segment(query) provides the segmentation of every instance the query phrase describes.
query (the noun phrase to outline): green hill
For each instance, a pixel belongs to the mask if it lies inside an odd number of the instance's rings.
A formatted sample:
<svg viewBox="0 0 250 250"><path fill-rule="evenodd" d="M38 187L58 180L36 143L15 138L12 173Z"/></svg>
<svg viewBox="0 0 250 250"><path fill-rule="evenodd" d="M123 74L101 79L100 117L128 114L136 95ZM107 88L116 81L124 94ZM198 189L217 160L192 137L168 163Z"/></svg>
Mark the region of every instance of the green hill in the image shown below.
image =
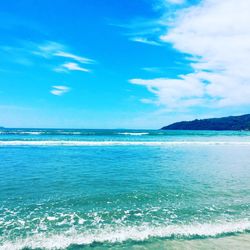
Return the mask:
<svg viewBox="0 0 250 250"><path fill-rule="evenodd" d="M250 114L245 114L247 115L236 116L232 116L220 118L202 119L198 119L191 121L184 121L171 124L162 128L162 130L250 130Z"/></svg>

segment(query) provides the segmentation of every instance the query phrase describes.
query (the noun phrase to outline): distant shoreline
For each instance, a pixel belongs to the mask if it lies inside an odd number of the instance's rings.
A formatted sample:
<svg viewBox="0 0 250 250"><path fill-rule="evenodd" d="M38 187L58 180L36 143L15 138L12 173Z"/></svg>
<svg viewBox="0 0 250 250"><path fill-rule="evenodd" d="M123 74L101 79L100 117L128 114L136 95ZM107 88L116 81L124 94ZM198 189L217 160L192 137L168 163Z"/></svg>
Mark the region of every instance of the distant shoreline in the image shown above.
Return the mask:
<svg viewBox="0 0 250 250"><path fill-rule="evenodd" d="M219 118L202 119L198 119L191 121L183 121L171 124L167 126L162 127L161 130L198 130L219 131L250 131L250 114L245 114L247 115L235 116L231 116Z"/></svg>

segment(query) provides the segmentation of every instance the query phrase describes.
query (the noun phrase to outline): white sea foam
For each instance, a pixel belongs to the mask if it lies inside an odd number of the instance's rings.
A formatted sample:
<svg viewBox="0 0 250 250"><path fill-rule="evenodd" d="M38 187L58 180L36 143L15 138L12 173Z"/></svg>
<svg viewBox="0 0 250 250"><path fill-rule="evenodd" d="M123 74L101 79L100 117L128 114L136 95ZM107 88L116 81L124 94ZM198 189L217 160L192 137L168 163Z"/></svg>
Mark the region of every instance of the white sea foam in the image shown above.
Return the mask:
<svg viewBox="0 0 250 250"><path fill-rule="evenodd" d="M77 141L51 140L47 141L43 140L39 141L28 141L15 140L11 141L0 141L0 146L167 146L190 145L235 145L250 146L250 141Z"/></svg>
<svg viewBox="0 0 250 250"><path fill-rule="evenodd" d="M117 134L123 135L127 135L138 136L147 135L150 133L144 132L121 132Z"/></svg>
<svg viewBox="0 0 250 250"><path fill-rule="evenodd" d="M51 235L39 234L23 239L16 240L15 242L10 241L4 242L0 248L2 250L18 250L27 247L32 248L55 249L59 249L66 248L72 244L83 245L88 245L94 242L103 243L103 242L116 243L127 241L127 240L142 241L146 240L152 237L165 238L169 237L190 238L197 236L204 237L212 237L232 233L241 233L247 230L250 230L250 221L246 220L233 222L227 222L215 224L210 223L204 224L182 225L173 225L158 227L154 227L146 225L138 226L130 226L117 228L113 228L110 226L102 229L83 232L79 232L73 229L64 233Z"/></svg>
<svg viewBox="0 0 250 250"><path fill-rule="evenodd" d="M45 135L49 134L62 135L80 135L83 133L79 132L77 132L57 131L53 132L49 131L0 131L0 134L13 135Z"/></svg>
<svg viewBox="0 0 250 250"><path fill-rule="evenodd" d="M43 134L43 132L31 131L0 131L0 134L4 134L8 135L9 134L24 135L38 135Z"/></svg>
<svg viewBox="0 0 250 250"><path fill-rule="evenodd" d="M83 133L79 132L58 132L58 134L72 135L80 135Z"/></svg>
<svg viewBox="0 0 250 250"><path fill-rule="evenodd" d="M42 132L21 132L21 134L25 134L38 135L42 134Z"/></svg>

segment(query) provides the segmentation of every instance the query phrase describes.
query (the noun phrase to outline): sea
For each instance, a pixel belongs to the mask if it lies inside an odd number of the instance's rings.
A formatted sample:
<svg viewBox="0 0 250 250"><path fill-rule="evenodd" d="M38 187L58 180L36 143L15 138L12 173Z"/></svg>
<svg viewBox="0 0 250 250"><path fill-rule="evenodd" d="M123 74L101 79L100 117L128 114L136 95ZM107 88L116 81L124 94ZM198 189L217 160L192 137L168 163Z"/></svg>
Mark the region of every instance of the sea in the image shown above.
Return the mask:
<svg viewBox="0 0 250 250"><path fill-rule="evenodd" d="M130 249L134 250L151 249L250 249L250 131L180 131L142 130L46 129L0 129L0 250L61 249L73 250L88 249Z"/></svg>

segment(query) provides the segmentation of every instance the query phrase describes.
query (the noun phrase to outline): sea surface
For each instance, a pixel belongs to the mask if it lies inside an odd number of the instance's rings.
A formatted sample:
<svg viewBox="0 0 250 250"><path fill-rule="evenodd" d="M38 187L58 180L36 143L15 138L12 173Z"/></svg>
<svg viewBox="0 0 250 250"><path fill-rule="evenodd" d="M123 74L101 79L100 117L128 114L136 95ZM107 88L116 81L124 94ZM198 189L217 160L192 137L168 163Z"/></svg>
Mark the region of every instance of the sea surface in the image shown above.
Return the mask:
<svg viewBox="0 0 250 250"><path fill-rule="evenodd" d="M239 131L235 132L135 130L99 130L27 129L0 129L0 250L31 249L66 249L70 250L91 249L233 249L250 249L250 132Z"/></svg>

